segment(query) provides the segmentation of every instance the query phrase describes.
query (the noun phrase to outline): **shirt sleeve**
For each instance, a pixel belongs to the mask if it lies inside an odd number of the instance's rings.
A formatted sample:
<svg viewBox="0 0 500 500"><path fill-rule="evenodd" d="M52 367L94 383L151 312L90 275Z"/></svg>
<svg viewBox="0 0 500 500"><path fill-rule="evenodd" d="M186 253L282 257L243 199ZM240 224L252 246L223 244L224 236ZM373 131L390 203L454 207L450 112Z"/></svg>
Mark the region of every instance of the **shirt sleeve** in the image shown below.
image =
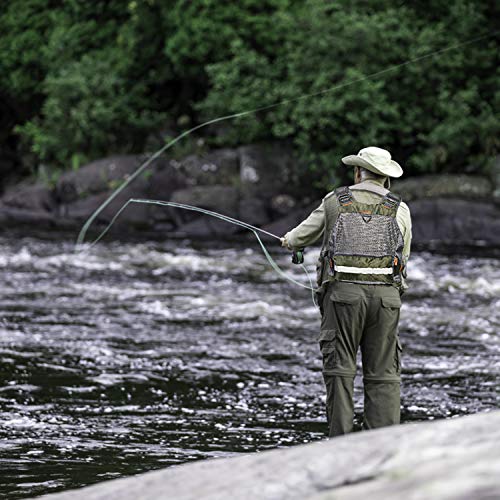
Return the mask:
<svg viewBox="0 0 500 500"><path fill-rule="evenodd" d="M396 220L401 231L403 238L404 242L403 253L403 259L405 266L408 261L410 256L412 236L412 226L410 209L406 204L402 202L399 207L396 216Z"/></svg>
<svg viewBox="0 0 500 500"><path fill-rule="evenodd" d="M322 237L324 230L324 202L322 202L320 206L313 211L303 222L284 235L286 245L290 250L307 247L315 243L318 239Z"/></svg>

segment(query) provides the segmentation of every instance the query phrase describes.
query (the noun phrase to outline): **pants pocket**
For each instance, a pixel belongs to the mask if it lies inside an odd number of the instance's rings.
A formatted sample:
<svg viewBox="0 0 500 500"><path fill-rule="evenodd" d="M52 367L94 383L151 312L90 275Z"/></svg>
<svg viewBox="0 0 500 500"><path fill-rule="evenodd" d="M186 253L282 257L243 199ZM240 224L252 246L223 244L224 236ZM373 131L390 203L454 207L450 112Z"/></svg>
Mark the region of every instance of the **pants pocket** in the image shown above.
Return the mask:
<svg viewBox="0 0 500 500"><path fill-rule="evenodd" d="M318 339L323 360L323 371L332 370L336 368L337 360L337 334L336 330L330 329L326 330L322 330Z"/></svg>

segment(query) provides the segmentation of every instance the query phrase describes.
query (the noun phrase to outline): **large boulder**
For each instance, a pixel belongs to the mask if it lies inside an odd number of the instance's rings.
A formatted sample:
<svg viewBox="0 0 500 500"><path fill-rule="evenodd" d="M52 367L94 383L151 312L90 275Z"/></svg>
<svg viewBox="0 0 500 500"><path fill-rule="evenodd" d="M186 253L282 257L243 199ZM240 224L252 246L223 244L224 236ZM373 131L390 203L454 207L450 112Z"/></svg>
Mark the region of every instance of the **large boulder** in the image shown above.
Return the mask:
<svg viewBox="0 0 500 500"><path fill-rule="evenodd" d="M172 234L178 237L191 238L202 238L208 240L212 238L226 239L231 237L242 230L242 228L231 223L208 216L203 216L184 224L179 224L177 228Z"/></svg>
<svg viewBox="0 0 500 500"><path fill-rule="evenodd" d="M455 245L484 245L500 247L500 207L491 202L476 200L478 201L450 198L436 198L411 201L409 205L412 216L412 223L413 243L427 246L433 243L441 243Z"/></svg>
<svg viewBox="0 0 500 500"><path fill-rule="evenodd" d="M56 185L54 193L60 203L66 204L74 202L80 199L97 193L101 193L115 188L137 169L145 157L129 155L130 156L116 156L98 160L86 165L75 171L65 173L61 176ZM144 175L136 180L140 182L146 180Z"/></svg>
<svg viewBox="0 0 500 500"><path fill-rule="evenodd" d="M412 219L413 244L421 247L452 246L485 246L500 247L500 205L494 203L494 183L485 177L466 175L432 175L394 181L392 190L401 195L410 207Z"/></svg>
<svg viewBox="0 0 500 500"><path fill-rule="evenodd" d="M239 155L237 151L233 149L221 149L199 155L191 155L182 160L178 164L178 168L188 180L189 184L194 186L199 185L203 186L210 185L217 185L221 184L231 186L237 184L239 173Z"/></svg>
<svg viewBox="0 0 500 500"><path fill-rule="evenodd" d="M57 203L52 191L49 187L41 183L36 183L24 182L7 189L2 198L3 205L12 208L34 212L51 212L56 209Z"/></svg>
<svg viewBox="0 0 500 500"><path fill-rule="evenodd" d="M148 175L148 182L145 187L144 192L149 198L153 198L165 201L170 199L173 192L188 186L188 178L179 170L178 163L174 160L157 162L151 165L150 175ZM130 187L137 192L137 187L134 182Z"/></svg>
<svg viewBox="0 0 500 500"><path fill-rule="evenodd" d="M76 222L82 223L88 218L108 199L110 192L104 192L85 197L70 204L60 207L61 211L60 216L65 219L70 219ZM117 226L130 225L140 228L148 228L153 226L154 220L149 216L152 210L150 204L131 203L122 212L116 222ZM120 211L132 196L130 190L125 189L122 193L113 200L100 212L96 218L96 222L105 223L109 223L114 216Z"/></svg>
<svg viewBox="0 0 500 500"><path fill-rule="evenodd" d="M239 200L238 214L241 220L249 224L260 227L270 222L271 218L265 202L264 200L254 197L244 197Z"/></svg>
<svg viewBox="0 0 500 500"><path fill-rule="evenodd" d="M491 177L494 190L493 195L494 202L500 205L500 154L492 160L491 171Z"/></svg>
<svg viewBox="0 0 500 500"><path fill-rule="evenodd" d="M60 203L67 204L96 193L111 192L130 177L148 159L148 155L124 155L111 157L95 161L78 169L80 170L64 173L59 179L55 187L54 194ZM134 192L141 195L162 195L164 199L169 197L173 191L187 185L186 180L179 170L178 165L175 161L166 159L160 157L154 160L131 184Z"/></svg>
<svg viewBox="0 0 500 500"><path fill-rule="evenodd" d="M236 188L229 186L217 185L211 186L197 186L176 191L172 194L171 201L177 203L195 206L235 217L237 213L238 207L239 192Z"/></svg>
<svg viewBox="0 0 500 500"><path fill-rule="evenodd" d="M242 500L251 499L274 500L357 500L364 497L373 500L397 500L404 498L415 500L444 500L461 499L488 500L500 497L500 453L500 411L496 411L453 419L397 426L362 432L314 443L234 457L205 460L121 479L109 481L82 489L53 494L42 497L47 500L129 500L141 498L170 498L178 500Z"/></svg>
<svg viewBox="0 0 500 500"><path fill-rule="evenodd" d="M280 218L265 226L264 227L265 230L271 233L281 237L307 218L310 213L320 205L320 200L319 202L291 210L286 216Z"/></svg>
<svg viewBox="0 0 500 500"><path fill-rule="evenodd" d="M255 145L243 146L238 149L240 161L240 179L242 190L248 196L254 196L262 199L269 200L274 196L282 192L284 187L290 186L293 173L296 163L291 146L285 143L267 143Z"/></svg>
<svg viewBox="0 0 500 500"><path fill-rule="evenodd" d="M119 156L93 162L77 171L64 174L56 185L55 196L59 202L59 213L62 217L82 221L91 215L97 208L101 206L118 186L129 178L147 157L143 156ZM168 200L173 192L187 185L185 177L180 173L175 163L164 159L156 159L151 165L109 203L98 215L97 222L109 222L128 200L134 198ZM120 215L117 225L132 225L138 228L152 228L156 221L169 222L173 220L170 213L167 209L149 204L133 203Z"/></svg>
<svg viewBox="0 0 500 500"><path fill-rule="evenodd" d="M400 195L405 201L420 200L430 198L448 198L473 199L480 199L484 200L491 199L493 188L492 182L487 177L474 176L462 174L458 175L442 174L444 175L430 175L393 181L391 190Z"/></svg>
<svg viewBox="0 0 500 500"><path fill-rule="evenodd" d="M239 194L237 189L231 186L215 185L210 186L197 186L176 191L172 194L171 201L176 203L194 206L237 218ZM225 222L221 224L210 216L203 215L195 211L171 208L170 213L174 220L178 228L178 234L185 236L204 236L228 234L234 233L234 225Z"/></svg>

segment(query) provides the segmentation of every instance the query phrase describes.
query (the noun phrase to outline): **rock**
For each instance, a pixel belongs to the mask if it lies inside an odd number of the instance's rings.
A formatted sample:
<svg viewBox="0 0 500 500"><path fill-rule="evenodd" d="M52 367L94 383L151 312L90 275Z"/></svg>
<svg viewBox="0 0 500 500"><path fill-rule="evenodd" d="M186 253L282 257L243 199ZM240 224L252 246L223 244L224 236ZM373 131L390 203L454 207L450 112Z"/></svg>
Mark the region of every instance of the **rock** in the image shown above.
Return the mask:
<svg viewBox="0 0 500 500"><path fill-rule="evenodd" d="M409 203L412 216L412 223L413 243L419 245L427 245L433 242L447 243L453 245L459 244L500 246L500 207L490 202L482 201L474 201L449 198L433 199L416 200Z"/></svg>
<svg viewBox="0 0 500 500"><path fill-rule="evenodd" d="M189 238L202 238L206 239L213 238L229 238L243 229L233 224L207 216L203 216L186 224L182 224L174 233L175 236Z"/></svg>
<svg viewBox="0 0 500 500"><path fill-rule="evenodd" d="M357 433L309 444L228 458L206 460L106 482L81 489L44 496L45 500L124 500L142 498L174 498L178 500L236 500L251 499L274 500L357 500L364 497L373 500L397 500L404 498L415 500L441 500L462 499L487 500L500 497L500 453L500 410L453 419L390 427Z"/></svg>
<svg viewBox="0 0 500 500"><path fill-rule="evenodd" d="M40 183L39 184L22 183L7 190L2 198L2 203L9 207L26 210L32 212L52 212L57 206L56 201L50 188Z"/></svg>
<svg viewBox="0 0 500 500"><path fill-rule="evenodd" d="M188 187L188 180L184 174L180 171L179 164L174 160L167 162L160 162L154 165L151 171L152 173L145 193L147 197L165 201L170 199L173 192ZM135 189L134 185L131 187Z"/></svg>
<svg viewBox="0 0 500 500"><path fill-rule="evenodd" d="M282 216L288 215L295 207L297 203L295 199L291 196L286 194L281 194L272 198L271 203L271 207L273 211Z"/></svg>
<svg viewBox="0 0 500 500"><path fill-rule="evenodd" d="M222 184L232 186L236 183L239 173L239 156L237 151L229 149L221 149L201 155L190 155L180 162L180 169L192 185L205 185L203 186Z"/></svg>
<svg viewBox="0 0 500 500"><path fill-rule="evenodd" d="M87 219L136 168L144 161L145 157L139 156L120 156L94 162L76 171L63 175L56 186L56 196L59 202L59 214L66 219L70 219L81 222ZM174 162L157 159L136 179L117 196L98 216L96 221L109 222L125 203L132 198L158 199L164 201L168 200L173 192L187 185L185 177L180 173ZM133 203L124 211L116 221L117 225L131 225L137 228L151 228L157 220L170 223L174 220L169 209L148 204Z"/></svg>
<svg viewBox="0 0 500 500"><path fill-rule="evenodd" d="M491 199L493 188L491 181L484 177L465 175L453 175L446 174L442 175L431 175L393 181L391 190L402 196L403 200L407 202L418 199L437 198L445 198L449 197L467 199L477 199L486 200Z"/></svg>
<svg viewBox="0 0 500 500"><path fill-rule="evenodd" d="M291 211L288 215L277 220L267 225L263 228L267 231L280 237L292 229L305 219L310 213L320 205L320 201L315 203L308 206L295 209Z"/></svg>
<svg viewBox="0 0 500 500"><path fill-rule="evenodd" d="M227 215L234 216L237 211L239 194L237 189L233 187L220 185L202 186L189 188L176 191L172 194L171 201L178 203L192 205L214 211L220 212Z"/></svg>
<svg viewBox="0 0 500 500"><path fill-rule="evenodd" d="M5 181L13 177L16 172L16 164L15 159L11 159L7 154L6 156L4 150L0 149L0 192L5 186Z"/></svg>
<svg viewBox="0 0 500 500"><path fill-rule="evenodd" d="M229 186L214 185L212 186L199 186L176 191L172 194L171 201L177 203L191 205L209 210L233 217L237 218L239 193L237 189ZM217 220L211 216L203 215L196 212L180 209L172 208L170 212L178 228L176 234L189 237L201 237L218 236L234 234L237 230L235 225Z"/></svg>
<svg viewBox="0 0 500 500"><path fill-rule="evenodd" d="M493 192L493 198L496 204L500 204L500 154L492 160L491 177L494 191Z"/></svg>
<svg viewBox="0 0 500 500"><path fill-rule="evenodd" d="M24 208L21 209L4 205L0 202L0 228L5 228L11 226L26 225L37 228L52 228L58 226L56 216L48 212L39 210L32 210Z"/></svg>
<svg viewBox="0 0 500 500"><path fill-rule="evenodd" d="M83 223L101 204L105 202L110 193L106 192L89 196L63 207L64 211L61 215L66 219L71 219ZM152 227L154 220L150 216L152 206L148 204L143 204L131 203L120 215L115 223L117 226L130 225L145 228ZM132 196L133 193L126 189L106 207L102 211L96 218L97 222L108 223Z"/></svg>
<svg viewBox="0 0 500 500"><path fill-rule="evenodd" d="M238 148L240 163L240 179L242 190L249 196L253 196L268 200L283 191L283 186L289 186L294 166L296 162L293 156L292 148L288 145L284 143L266 143L268 144L251 145Z"/></svg>
<svg viewBox="0 0 500 500"><path fill-rule="evenodd" d="M75 171L63 174L56 185L55 195L59 202L64 204L71 203L77 200L93 194L111 191L117 187L143 163L149 157L146 155L125 155L111 157L95 161ZM159 167L167 168L168 162L161 158L155 160L133 183L136 192L148 192L148 180Z"/></svg>
<svg viewBox="0 0 500 500"><path fill-rule="evenodd" d="M158 158L101 212L95 221L106 225L129 198L142 198L172 201L197 206L232 216L281 236L306 218L320 203L319 197L313 205L305 206L304 199L299 205L289 188L297 180L292 177L296 164L291 148L285 143L267 143L240 147L236 149L222 149L196 156L192 155L180 161ZM466 175L448 175L426 176L395 181L393 188L410 204L413 220L413 243L422 248L435 248L441 245L449 249L456 245L500 248L500 157L493 160L491 179ZM147 156L122 155L95 161L73 172L63 173L53 189L41 183L24 182L7 189L0 201L2 226L33 225L77 227L93 213L124 180L138 168ZM121 232L127 227L153 230L157 227L172 228L174 233L205 237L233 235L240 229L194 212L152 205L132 204L116 220Z"/></svg>
<svg viewBox="0 0 500 500"><path fill-rule="evenodd" d="M259 227L267 223L271 220L263 200L254 197L252 198L244 198L239 201L239 207L238 211L240 220L252 225Z"/></svg>
<svg viewBox="0 0 500 500"><path fill-rule="evenodd" d="M55 193L60 203L71 203L95 193L101 193L109 190L112 186L112 181L118 182L133 171L138 165L138 158L134 156L116 156L95 161L82 167L76 171L68 172L62 175L56 184Z"/></svg>

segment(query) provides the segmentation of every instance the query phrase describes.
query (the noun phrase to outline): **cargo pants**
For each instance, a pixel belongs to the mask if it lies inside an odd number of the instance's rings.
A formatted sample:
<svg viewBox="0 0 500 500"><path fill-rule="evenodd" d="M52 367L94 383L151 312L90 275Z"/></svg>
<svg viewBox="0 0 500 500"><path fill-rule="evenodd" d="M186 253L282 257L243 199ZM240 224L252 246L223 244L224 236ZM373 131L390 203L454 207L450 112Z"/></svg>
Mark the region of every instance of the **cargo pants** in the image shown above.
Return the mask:
<svg viewBox="0 0 500 500"><path fill-rule="evenodd" d="M357 351L361 346L364 390L364 412L363 429L370 429L400 423L400 394L401 348L398 331L401 301L398 289L389 285L370 285L341 282L329 282L322 299L322 320L319 341L323 362L323 376L326 387L326 401L329 437L352 432L354 414L353 393Z"/></svg>

